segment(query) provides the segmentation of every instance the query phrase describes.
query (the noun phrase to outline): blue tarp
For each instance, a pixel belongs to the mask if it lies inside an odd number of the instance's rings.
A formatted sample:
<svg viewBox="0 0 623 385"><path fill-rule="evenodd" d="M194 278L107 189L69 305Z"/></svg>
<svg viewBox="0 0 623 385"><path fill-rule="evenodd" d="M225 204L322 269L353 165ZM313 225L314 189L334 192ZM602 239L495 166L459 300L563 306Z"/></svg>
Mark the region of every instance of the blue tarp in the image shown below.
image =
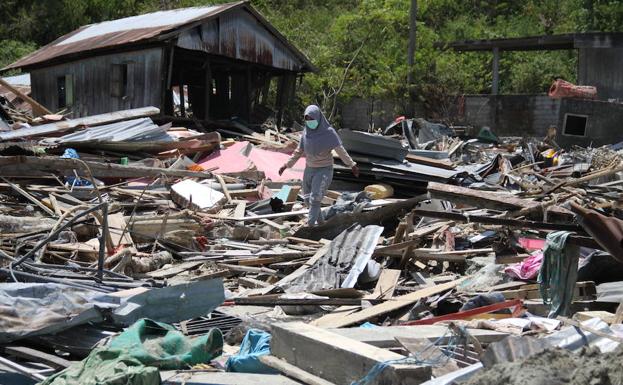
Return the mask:
<svg viewBox="0 0 623 385"><path fill-rule="evenodd" d="M239 353L229 358L226 363L226 371L231 372L250 373L269 374L278 373L277 371L267 366L260 362L259 357L263 355L270 355L270 346L271 334L260 330L250 329L247 332L241 344Z"/></svg>

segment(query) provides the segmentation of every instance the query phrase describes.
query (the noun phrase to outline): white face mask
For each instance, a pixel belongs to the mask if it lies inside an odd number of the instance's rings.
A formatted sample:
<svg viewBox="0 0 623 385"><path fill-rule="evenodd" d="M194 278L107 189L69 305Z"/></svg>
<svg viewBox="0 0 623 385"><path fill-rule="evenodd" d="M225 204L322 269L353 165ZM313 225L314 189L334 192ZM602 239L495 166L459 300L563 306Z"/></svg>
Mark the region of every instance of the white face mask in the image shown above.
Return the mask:
<svg viewBox="0 0 623 385"><path fill-rule="evenodd" d="M306 120L306 125L308 128L313 130L317 128L319 124L317 120Z"/></svg>

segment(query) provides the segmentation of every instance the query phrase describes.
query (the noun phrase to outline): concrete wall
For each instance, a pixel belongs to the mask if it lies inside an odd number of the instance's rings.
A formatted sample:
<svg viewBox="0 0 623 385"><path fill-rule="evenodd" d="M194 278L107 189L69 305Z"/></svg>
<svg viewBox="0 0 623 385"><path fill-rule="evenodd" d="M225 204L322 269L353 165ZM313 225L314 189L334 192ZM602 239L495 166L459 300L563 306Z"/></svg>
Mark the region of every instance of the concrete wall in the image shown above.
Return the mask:
<svg viewBox="0 0 623 385"><path fill-rule="evenodd" d="M578 83L582 85L591 85L597 87L598 97L601 100L614 99L619 99L623 100L623 48L579 48L578 73Z"/></svg>
<svg viewBox="0 0 623 385"><path fill-rule="evenodd" d="M577 99L563 99L560 106L560 115L558 123L557 142L560 146L567 148L573 145L597 147L603 145L617 143L623 140L623 104L589 100ZM566 114L583 115L587 117L585 136L565 135L564 129L565 117Z"/></svg>
<svg viewBox="0 0 623 385"><path fill-rule="evenodd" d="M464 100L464 115L462 120L466 123L477 127L488 126L499 136L544 136L548 127L558 124L559 100L550 99L547 95L465 95Z"/></svg>
<svg viewBox="0 0 623 385"><path fill-rule="evenodd" d="M373 100L358 98L353 98L339 107L341 117L340 124L341 128L348 128L354 130L366 130L374 126L383 128L396 118L397 114L400 109L397 104L387 100Z"/></svg>

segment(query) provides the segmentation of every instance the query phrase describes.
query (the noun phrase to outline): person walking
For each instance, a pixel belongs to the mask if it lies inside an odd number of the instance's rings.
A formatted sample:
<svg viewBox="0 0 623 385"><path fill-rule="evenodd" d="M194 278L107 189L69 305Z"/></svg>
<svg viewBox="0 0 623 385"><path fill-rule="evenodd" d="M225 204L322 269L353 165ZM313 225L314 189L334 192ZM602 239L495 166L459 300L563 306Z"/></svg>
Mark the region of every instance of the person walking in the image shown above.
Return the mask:
<svg viewBox="0 0 623 385"><path fill-rule="evenodd" d="M309 206L308 225L311 226L323 223L324 219L321 210L321 202L327 191L333 179L333 162L332 149L336 152L344 164L351 168L354 177L359 177L359 168L349 155L343 146L341 140L318 106L312 104L306 108L304 115L305 127L299 145L285 164L279 170L280 176L287 168L291 168L304 153L306 164L302 185L305 202Z"/></svg>

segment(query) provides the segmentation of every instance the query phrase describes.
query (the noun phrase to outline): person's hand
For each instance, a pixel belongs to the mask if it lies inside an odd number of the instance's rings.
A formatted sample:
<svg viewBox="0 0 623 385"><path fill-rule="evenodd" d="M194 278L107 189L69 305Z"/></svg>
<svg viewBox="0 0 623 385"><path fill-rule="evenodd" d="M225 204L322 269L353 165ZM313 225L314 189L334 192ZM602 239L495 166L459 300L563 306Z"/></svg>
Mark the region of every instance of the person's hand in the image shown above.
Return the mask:
<svg viewBox="0 0 623 385"><path fill-rule="evenodd" d="M281 176L286 169L287 168L286 165L284 165L280 167L278 171L278 174Z"/></svg>
<svg viewBox="0 0 623 385"><path fill-rule="evenodd" d="M354 176L358 178L360 174L360 171L358 166L357 165L353 165L351 169Z"/></svg>

